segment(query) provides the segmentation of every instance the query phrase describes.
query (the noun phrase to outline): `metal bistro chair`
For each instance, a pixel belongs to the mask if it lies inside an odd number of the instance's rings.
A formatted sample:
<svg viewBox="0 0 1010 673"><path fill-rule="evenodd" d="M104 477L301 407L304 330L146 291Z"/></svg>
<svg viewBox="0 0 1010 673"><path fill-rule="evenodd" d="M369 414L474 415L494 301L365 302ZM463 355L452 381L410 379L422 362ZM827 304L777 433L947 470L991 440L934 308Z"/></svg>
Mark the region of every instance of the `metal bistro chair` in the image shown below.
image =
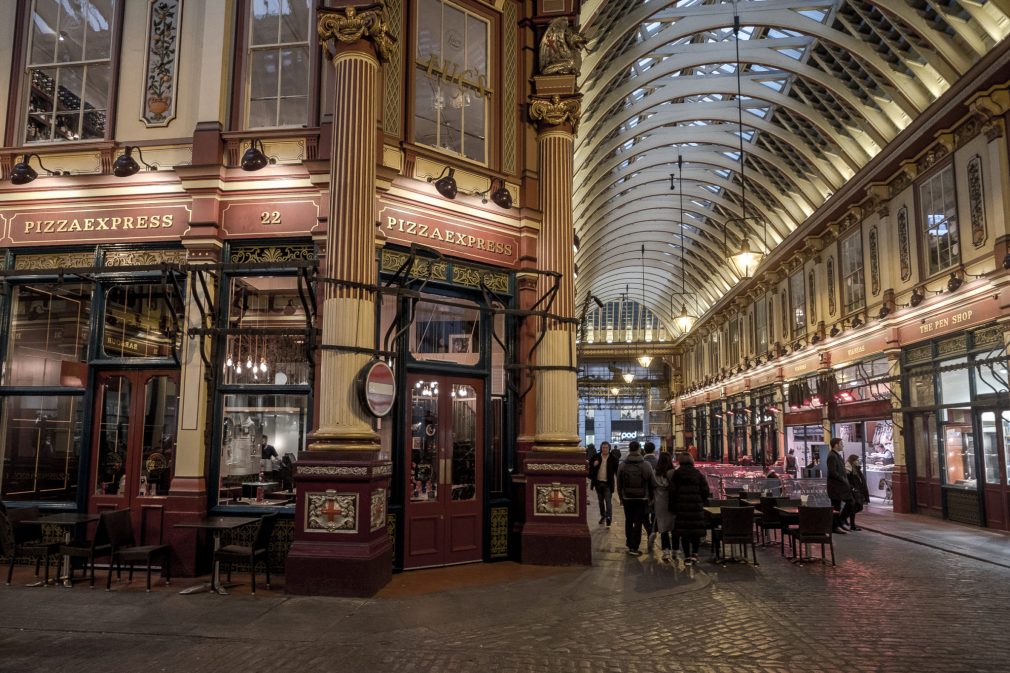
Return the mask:
<svg viewBox="0 0 1010 673"><path fill-rule="evenodd" d="M37 519L40 515L39 508L34 507L22 509L11 510L6 514L0 514L0 546L4 555L10 558L6 584L11 585L15 562L18 557L35 558L35 577L39 575L40 565L44 564L45 568L43 587L49 584L50 559L58 554L59 544L43 542L42 526L20 523L28 520Z"/></svg>
<svg viewBox="0 0 1010 673"><path fill-rule="evenodd" d="M800 546L811 544L821 544L821 561L825 563L825 545L830 546L832 566L836 565L833 545L832 528L834 516L834 510L830 507L801 507L799 509L799 524L797 528L789 532L793 549L793 561L799 563L813 559L799 556Z"/></svg>
<svg viewBox="0 0 1010 673"><path fill-rule="evenodd" d="M100 514L99 528L104 526L108 534L111 551L111 560L108 573L106 591L111 590L113 566L116 566L117 577L121 577L122 563L129 565L129 582L133 579L134 565L138 562L144 562L146 566L146 591L151 592L151 576L153 560L160 558L166 586L170 584L170 564L171 546L166 544L152 545L136 545L133 530L132 517L129 509L114 511Z"/></svg>
<svg viewBox="0 0 1010 673"><path fill-rule="evenodd" d="M85 559L83 570L87 575L90 565L90 588L95 589L95 559L112 555L112 546L107 528L104 524L105 520L100 518L95 530L94 535L90 541L75 541L69 544L60 545L59 552L62 556ZM67 580L72 587L74 572L73 564L71 561Z"/></svg>
<svg viewBox="0 0 1010 673"><path fill-rule="evenodd" d="M779 531L780 540L783 534L783 522L776 507L781 506L786 499L766 496L760 497L760 509L762 516L756 523L761 533L763 546L769 544L768 531Z"/></svg>
<svg viewBox="0 0 1010 673"><path fill-rule="evenodd" d="M752 552L753 565L759 565L756 556L756 548L754 530L754 507L723 507L721 513L721 527L718 533L719 543L722 548L722 555L725 562L725 545L741 545L743 549L744 559L746 558L746 546L750 545Z"/></svg>
<svg viewBox="0 0 1010 673"><path fill-rule="evenodd" d="M256 563L262 561L265 567L266 581L266 588L270 589L270 566L268 554L270 541L277 517L276 512L263 516L259 521L257 531L251 546L227 545L215 552L214 558L216 562L222 562L228 564L228 579L230 583L232 566L236 563L249 562L250 568L252 585L251 592L254 596L256 592Z"/></svg>

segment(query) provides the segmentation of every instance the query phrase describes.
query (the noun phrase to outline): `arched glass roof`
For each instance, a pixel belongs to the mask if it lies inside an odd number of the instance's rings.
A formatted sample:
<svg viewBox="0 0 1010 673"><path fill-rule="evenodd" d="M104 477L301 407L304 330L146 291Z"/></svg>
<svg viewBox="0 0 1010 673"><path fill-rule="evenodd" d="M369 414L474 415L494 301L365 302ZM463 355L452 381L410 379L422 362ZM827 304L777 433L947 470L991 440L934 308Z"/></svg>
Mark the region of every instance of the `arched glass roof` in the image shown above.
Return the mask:
<svg viewBox="0 0 1010 673"><path fill-rule="evenodd" d="M586 0L580 23L591 45L582 65L583 114L576 146L574 212L579 245L577 291L580 304L589 292L608 302L630 286L669 325L689 292L704 312L738 281L724 258L724 237L733 251L746 236L754 249L772 250L1010 31L1010 0L740 0ZM743 129L738 123L734 13L740 15L740 95ZM745 149L746 216L761 218L742 220L739 146L742 137ZM671 189L670 173L677 173L677 155L683 156L683 214L676 181ZM642 288L641 245L649 270ZM681 222L683 226L684 288L681 284Z"/></svg>

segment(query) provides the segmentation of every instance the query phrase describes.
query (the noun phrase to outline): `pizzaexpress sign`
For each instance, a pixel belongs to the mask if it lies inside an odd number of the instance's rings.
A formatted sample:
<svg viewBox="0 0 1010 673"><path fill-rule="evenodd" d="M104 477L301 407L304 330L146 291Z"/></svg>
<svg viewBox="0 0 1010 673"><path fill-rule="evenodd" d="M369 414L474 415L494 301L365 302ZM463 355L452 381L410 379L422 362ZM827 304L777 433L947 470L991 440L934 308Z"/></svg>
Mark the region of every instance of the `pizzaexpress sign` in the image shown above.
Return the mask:
<svg viewBox="0 0 1010 673"><path fill-rule="evenodd" d="M109 207L83 208L74 212L63 210L25 211L0 211L0 219L4 233L3 242L15 245L36 245L42 243L62 243L166 240L177 239L188 229L190 212L189 206L178 204L169 205L113 208Z"/></svg>
<svg viewBox="0 0 1010 673"><path fill-rule="evenodd" d="M519 237L511 232L482 227L460 221L446 221L412 209L383 204L379 212L380 226L388 239L405 243L418 243L438 249L447 255L468 258L498 265L514 265L518 260Z"/></svg>

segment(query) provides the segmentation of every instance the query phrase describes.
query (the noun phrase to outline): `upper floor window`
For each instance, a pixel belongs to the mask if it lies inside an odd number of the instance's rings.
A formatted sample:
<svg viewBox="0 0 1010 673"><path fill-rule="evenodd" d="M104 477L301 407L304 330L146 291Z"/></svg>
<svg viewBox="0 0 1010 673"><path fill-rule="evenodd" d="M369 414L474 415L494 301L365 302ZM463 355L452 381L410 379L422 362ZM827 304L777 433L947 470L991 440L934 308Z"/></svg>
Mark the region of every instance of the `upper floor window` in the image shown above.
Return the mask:
<svg viewBox="0 0 1010 673"><path fill-rule="evenodd" d="M957 217L954 172L953 166L949 165L919 185L919 191L924 248L929 274L933 275L960 263L959 235Z"/></svg>
<svg viewBox="0 0 1010 673"><path fill-rule="evenodd" d="M26 97L25 143L58 142L102 139L106 138L112 90L112 46L116 15L116 0L35 0L31 12L24 88Z"/></svg>
<svg viewBox="0 0 1010 673"><path fill-rule="evenodd" d="M794 336L800 336L806 333L806 307L804 274L802 270L792 276L789 281L792 318L792 330Z"/></svg>
<svg viewBox="0 0 1010 673"><path fill-rule="evenodd" d="M769 343L769 334L768 330L769 320L769 302L763 297L756 302L755 315L755 321L756 343L755 354L762 355L767 352Z"/></svg>
<svg viewBox="0 0 1010 673"><path fill-rule="evenodd" d="M719 336L718 332L714 332L708 342L709 372L711 375L716 373L720 370Z"/></svg>
<svg viewBox="0 0 1010 673"><path fill-rule="evenodd" d="M314 12L309 0L251 0L249 7L249 58L247 92L246 128L258 128L304 126L308 124L310 80L311 75L310 42L314 20Z"/></svg>
<svg viewBox="0 0 1010 673"><path fill-rule="evenodd" d="M489 22L479 16L444 0L420 0L417 4L417 33L414 75L414 141L429 146L482 163L487 163L487 131L490 96L489 71Z"/></svg>
<svg viewBox="0 0 1010 673"><path fill-rule="evenodd" d="M729 343L730 347L729 360L731 366L735 365L739 362L741 355L741 343L742 319L738 317L730 320L729 325Z"/></svg>
<svg viewBox="0 0 1010 673"><path fill-rule="evenodd" d="M845 312L857 311L865 306L865 288L861 232L857 232L842 241L841 246L842 279L843 299Z"/></svg>

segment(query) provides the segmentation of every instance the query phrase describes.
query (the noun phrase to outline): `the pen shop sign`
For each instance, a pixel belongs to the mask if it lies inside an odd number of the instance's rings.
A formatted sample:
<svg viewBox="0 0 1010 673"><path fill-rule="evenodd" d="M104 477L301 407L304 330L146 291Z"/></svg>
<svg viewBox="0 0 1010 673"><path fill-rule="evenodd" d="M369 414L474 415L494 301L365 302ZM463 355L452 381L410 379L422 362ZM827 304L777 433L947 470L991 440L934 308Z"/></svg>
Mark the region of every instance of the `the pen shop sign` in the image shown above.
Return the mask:
<svg viewBox="0 0 1010 673"><path fill-rule="evenodd" d="M0 212L4 234L3 243L11 245L35 245L53 243L140 242L164 240L177 240L188 228L190 216L190 207L180 204L131 207L103 207L72 209L20 211L9 210Z"/></svg>
<svg viewBox="0 0 1010 673"><path fill-rule="evenodd" d="M518 260L519 236L441 217L398 205L380 204L378 217L381 229L388 240L408 245L415 243L436 249L448 256L466 258L500 266L514 266Z"/></svg>

